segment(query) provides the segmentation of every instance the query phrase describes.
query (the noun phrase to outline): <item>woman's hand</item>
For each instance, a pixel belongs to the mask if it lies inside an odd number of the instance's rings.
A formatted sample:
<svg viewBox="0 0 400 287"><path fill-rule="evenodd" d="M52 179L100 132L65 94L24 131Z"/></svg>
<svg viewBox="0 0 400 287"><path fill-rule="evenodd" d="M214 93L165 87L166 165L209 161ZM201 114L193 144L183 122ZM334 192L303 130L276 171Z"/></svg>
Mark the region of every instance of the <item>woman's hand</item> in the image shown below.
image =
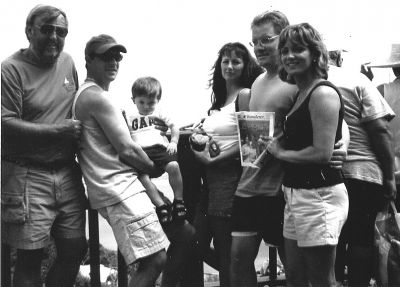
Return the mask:
<svg viewBox="0 0 400 287"><path fill-rule="evenodd" d="M196 159L197 160L203 164L207 166L211 164L212 160L212 159L209 153L209 142L207 142L203 151L198 151L194 150L191 146L191 149L193 152Z"/></svg>
<svg viewBox="0 0 400 287"><path fill-rule="evenodd" d="M280 154L283 150L283 149L279 142L278 138L273 138L269 143L267 146L267 151L276 158L280 159L279 158Z"/></svg>

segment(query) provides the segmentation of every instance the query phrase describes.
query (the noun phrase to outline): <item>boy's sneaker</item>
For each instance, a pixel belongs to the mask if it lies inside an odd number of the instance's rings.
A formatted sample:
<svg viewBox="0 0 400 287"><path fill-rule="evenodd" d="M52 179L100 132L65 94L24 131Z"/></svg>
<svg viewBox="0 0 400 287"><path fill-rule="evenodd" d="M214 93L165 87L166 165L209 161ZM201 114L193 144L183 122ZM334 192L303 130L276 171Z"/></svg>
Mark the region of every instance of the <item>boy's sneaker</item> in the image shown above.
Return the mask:
<svg viewBox="0 0 400 287"><path fill-rule="evenodd" d="M182 222L186 219L187 215L187 210L184 204L184 201L182 200L175 200L173 201L172 214L172 219L177 221Z"/></svg>
<svg viewBox="0 0 400 287"><path fill-rule="evenodd" d="M156 213L158 217L160 224L163 226L170 224L172 222L171 207L172 206L168 205L165 204L158 207L156 207Z"/></svg>

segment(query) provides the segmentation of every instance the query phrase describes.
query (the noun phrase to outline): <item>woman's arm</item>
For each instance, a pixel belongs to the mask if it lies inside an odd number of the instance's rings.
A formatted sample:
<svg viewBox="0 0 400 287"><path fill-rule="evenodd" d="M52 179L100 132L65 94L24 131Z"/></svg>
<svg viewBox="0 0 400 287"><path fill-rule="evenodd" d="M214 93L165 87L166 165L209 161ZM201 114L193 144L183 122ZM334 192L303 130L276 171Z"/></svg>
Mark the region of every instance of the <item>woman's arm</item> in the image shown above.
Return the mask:
<svg viewBox="0 0 400 287"><path fill-rule="evenodd" d="M311 96L309 104L313 133L313 144L310 146L298 151L290 150L286 150L281 146L277 140L273 140L268 147L269 152L279 159L285 161L295 163L314 163L323 164L328 163L332 155L335 139L338 122L338 119L340 107L340 100L335 90L326 86L320 86L315 90Z"/></svg>
<svg viewBox="0 0 400 287"><path fill-rule="evenodd" d="M237 143L226 150L221 152L218 156L212 158L209 153L209 143L207 142L205 147L203 151L198 151L191 149L194 153L195 158L203 164L207 166L214 165L221 162L229 159L234 158L239 156L239 146Z"/></svg>

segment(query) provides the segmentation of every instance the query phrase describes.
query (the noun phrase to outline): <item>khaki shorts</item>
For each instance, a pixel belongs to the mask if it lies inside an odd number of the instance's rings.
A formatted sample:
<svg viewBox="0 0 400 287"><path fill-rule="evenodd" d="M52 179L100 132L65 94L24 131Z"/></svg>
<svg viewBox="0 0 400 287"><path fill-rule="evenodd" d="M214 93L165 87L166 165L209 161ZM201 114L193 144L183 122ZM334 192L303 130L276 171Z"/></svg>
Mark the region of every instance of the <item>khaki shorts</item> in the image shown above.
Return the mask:
<svg viewBox="0 0 400 287"><path fill-rule="evenodd" d="M154 207L147 194L143 191L132 196L116 204L98 209L98 211L108 222L112 229L119 249L125 260L128 265L136 261L141 258L151 255L161 250L165 249L169 246L169 242L158 220Z"/></svg>
<svg viewBox="0 0 400 287"><path fill-rule="evenodd" d="M342 228L347 218L349 204L348 199L347 191L344 184L312 189L300 189L290 188L283 186L286 203L284 214L284 219L283 236L289 239L296 240L299 247L306 247L328 245L337 245L339 236Z"/></svg>
<svg viewBox="0 0 400 287"><path fill-rule="evenodd" d="M87 203L80 170L78 164L66 168L54 169L35 168L27 166L23 166L2 160L2 182L1 199L2 241L14 247L21 249L36 249L43 248L47 243L51 234L56 238L74 238L85 237L85 228Z"/></svg>

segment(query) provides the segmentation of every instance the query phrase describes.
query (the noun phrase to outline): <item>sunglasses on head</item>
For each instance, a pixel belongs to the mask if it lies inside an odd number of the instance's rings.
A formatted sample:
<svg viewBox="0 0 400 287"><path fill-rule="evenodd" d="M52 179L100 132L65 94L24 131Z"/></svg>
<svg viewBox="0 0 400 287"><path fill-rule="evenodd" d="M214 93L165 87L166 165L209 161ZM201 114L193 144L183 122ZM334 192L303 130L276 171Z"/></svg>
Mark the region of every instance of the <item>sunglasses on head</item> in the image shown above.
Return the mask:
<svg viewBox="0 0 400 287"><path fill-rule="evenodd" d="M53 34L55 30L57 36L64 38L66 37L68 33L68 29L64 27L63 27L47 24L40 25L42 26L35 25L39 30L42 34L49 36Z"/></svg>
<svg viewBox="0 0 400 287"><path fill-rule="evenodd" d="M121 52L110 51L108 51L102 54L93 54L94 56L99 58L100 59L105 62L108 62L114 60L117 62L120 62L123 58L123 56L119 53Z"/></svg>

